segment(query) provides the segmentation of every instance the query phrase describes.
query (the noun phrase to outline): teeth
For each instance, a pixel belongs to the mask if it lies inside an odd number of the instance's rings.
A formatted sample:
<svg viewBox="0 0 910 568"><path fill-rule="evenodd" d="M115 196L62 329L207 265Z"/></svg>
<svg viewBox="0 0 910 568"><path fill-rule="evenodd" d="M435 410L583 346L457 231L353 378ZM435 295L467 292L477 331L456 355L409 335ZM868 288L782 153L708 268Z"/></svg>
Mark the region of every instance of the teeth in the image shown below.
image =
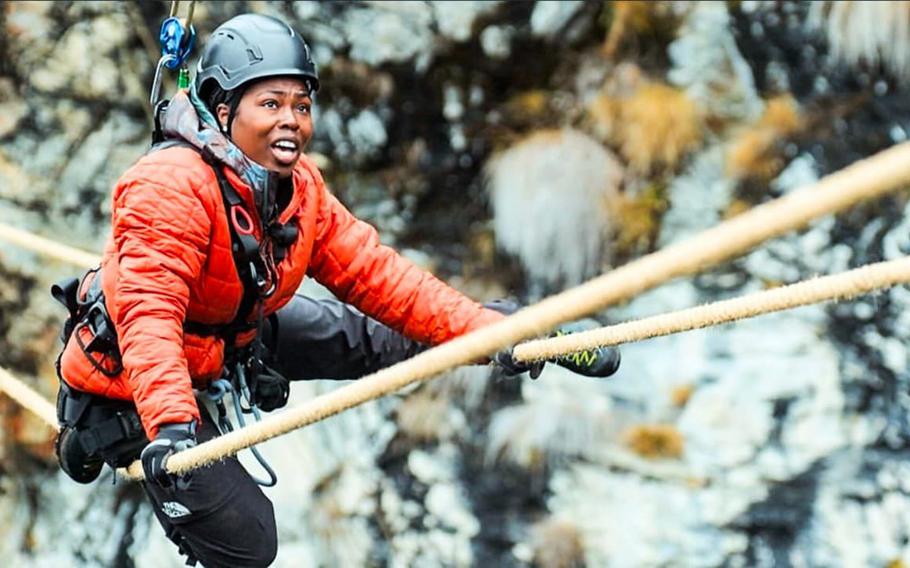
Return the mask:
<svg viewBox="0 0 910 568"><path fill-rule="evenodd" d="M295 151L297 149L297 145L295 143L288 141L279 141L274 144L274 146L279 148L284 149Z"/></svg>

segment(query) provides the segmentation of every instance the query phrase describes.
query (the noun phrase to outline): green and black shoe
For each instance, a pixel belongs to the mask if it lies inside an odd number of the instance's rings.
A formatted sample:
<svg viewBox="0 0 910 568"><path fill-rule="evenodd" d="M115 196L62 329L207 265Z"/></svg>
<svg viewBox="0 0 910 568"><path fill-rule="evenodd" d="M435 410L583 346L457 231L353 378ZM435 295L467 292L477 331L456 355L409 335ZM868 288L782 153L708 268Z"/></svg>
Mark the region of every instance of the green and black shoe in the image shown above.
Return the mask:
<svg viewBox="0 0 910 568"><path fill-rule="evenodd" d="M612 376L618 370L621 360L620 350L614 346L609 347L599 347L558 357L555 361L558 365L580 375L591 377L604 378ZM597 321L592 319L586 319L569 323L557 329L554 336L558 337L602 327Z"/></svg>

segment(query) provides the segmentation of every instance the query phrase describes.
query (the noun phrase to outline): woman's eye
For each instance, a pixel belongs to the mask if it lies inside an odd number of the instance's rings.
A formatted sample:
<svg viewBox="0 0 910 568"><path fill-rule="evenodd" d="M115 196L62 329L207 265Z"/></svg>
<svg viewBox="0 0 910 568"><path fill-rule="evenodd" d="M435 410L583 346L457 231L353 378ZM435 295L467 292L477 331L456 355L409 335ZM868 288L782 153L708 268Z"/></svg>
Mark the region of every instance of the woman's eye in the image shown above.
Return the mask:
<svg viewBox="0 0 910 568"><path fill-rule="evenodd" d="M277 102L273 100L268 100L263 103L263 107L264 106L268 108L277 108Z"/></svg>
<svg viewBox="0 0 910 568"><path fill-rule="evenodd" d="M297 106L297 111L301 113L302 114L308 114L310 111L310 105L303 104Z"/></svg>

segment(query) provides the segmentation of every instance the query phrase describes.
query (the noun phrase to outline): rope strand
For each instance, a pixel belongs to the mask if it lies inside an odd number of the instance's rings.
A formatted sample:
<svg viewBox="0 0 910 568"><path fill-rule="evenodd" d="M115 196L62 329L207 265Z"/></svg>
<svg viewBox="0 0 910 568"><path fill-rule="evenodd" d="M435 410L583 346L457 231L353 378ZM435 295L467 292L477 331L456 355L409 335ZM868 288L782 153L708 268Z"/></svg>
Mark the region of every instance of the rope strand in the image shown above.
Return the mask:
<svg viewBox="0 0 910 568"><path fill-rule="evenodd" d="M22 248L57 260L85 267L90 267L99 264L101 259L98 255L64 245L28 232L0 223L0 239L4 240Z"/></svg>
<svg viewBox="0 0 910 568"><path fill-rule="evenodd" d="M4 368L0 367L0 391L4 392L12 399L26 409L30 411L55 430L59 430L55 406L40 394L15 377Z"/></svg>
<svg viewBox="0 0 910 568"><path fill-rule="evenodd" d="M851 298L877 290L910 282L910 256L902 259L876 263L835 275L822 277L714 303L555 338L531 341L515 347L513 354L515 360L525 362L549 359L598 347L603 347L703 328L761 315L827 301L833 301Z"/></svg>

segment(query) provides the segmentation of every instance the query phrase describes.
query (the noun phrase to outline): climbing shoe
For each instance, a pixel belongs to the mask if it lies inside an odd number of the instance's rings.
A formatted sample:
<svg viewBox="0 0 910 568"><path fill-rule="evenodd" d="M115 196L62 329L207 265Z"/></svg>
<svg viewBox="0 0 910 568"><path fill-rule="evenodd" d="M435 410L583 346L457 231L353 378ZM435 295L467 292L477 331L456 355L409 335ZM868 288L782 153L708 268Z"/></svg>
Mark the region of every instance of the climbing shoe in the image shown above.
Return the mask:
<svg viewBox="0 0 910 568"><path fill-rule="evenodd" d="M621 357L619 349L612 347L600 347L560 356L554 360L558 365L580 375L591 377L604 378L611 376L617 371L620 365ZM592 319L584 319L564 325L555 331L554 338L600 327L599 323Z"/></svg>
<svg viewBox="0 0 910 568"><path fill-rule="evenodd" d="M76 482L86 484L93 482L100 475L104 462L100 456L89 454L85 449L80 439L79 432L71 427L63 426L57 438L55 445L55 451L59 462L64 472Z"/></svg>

